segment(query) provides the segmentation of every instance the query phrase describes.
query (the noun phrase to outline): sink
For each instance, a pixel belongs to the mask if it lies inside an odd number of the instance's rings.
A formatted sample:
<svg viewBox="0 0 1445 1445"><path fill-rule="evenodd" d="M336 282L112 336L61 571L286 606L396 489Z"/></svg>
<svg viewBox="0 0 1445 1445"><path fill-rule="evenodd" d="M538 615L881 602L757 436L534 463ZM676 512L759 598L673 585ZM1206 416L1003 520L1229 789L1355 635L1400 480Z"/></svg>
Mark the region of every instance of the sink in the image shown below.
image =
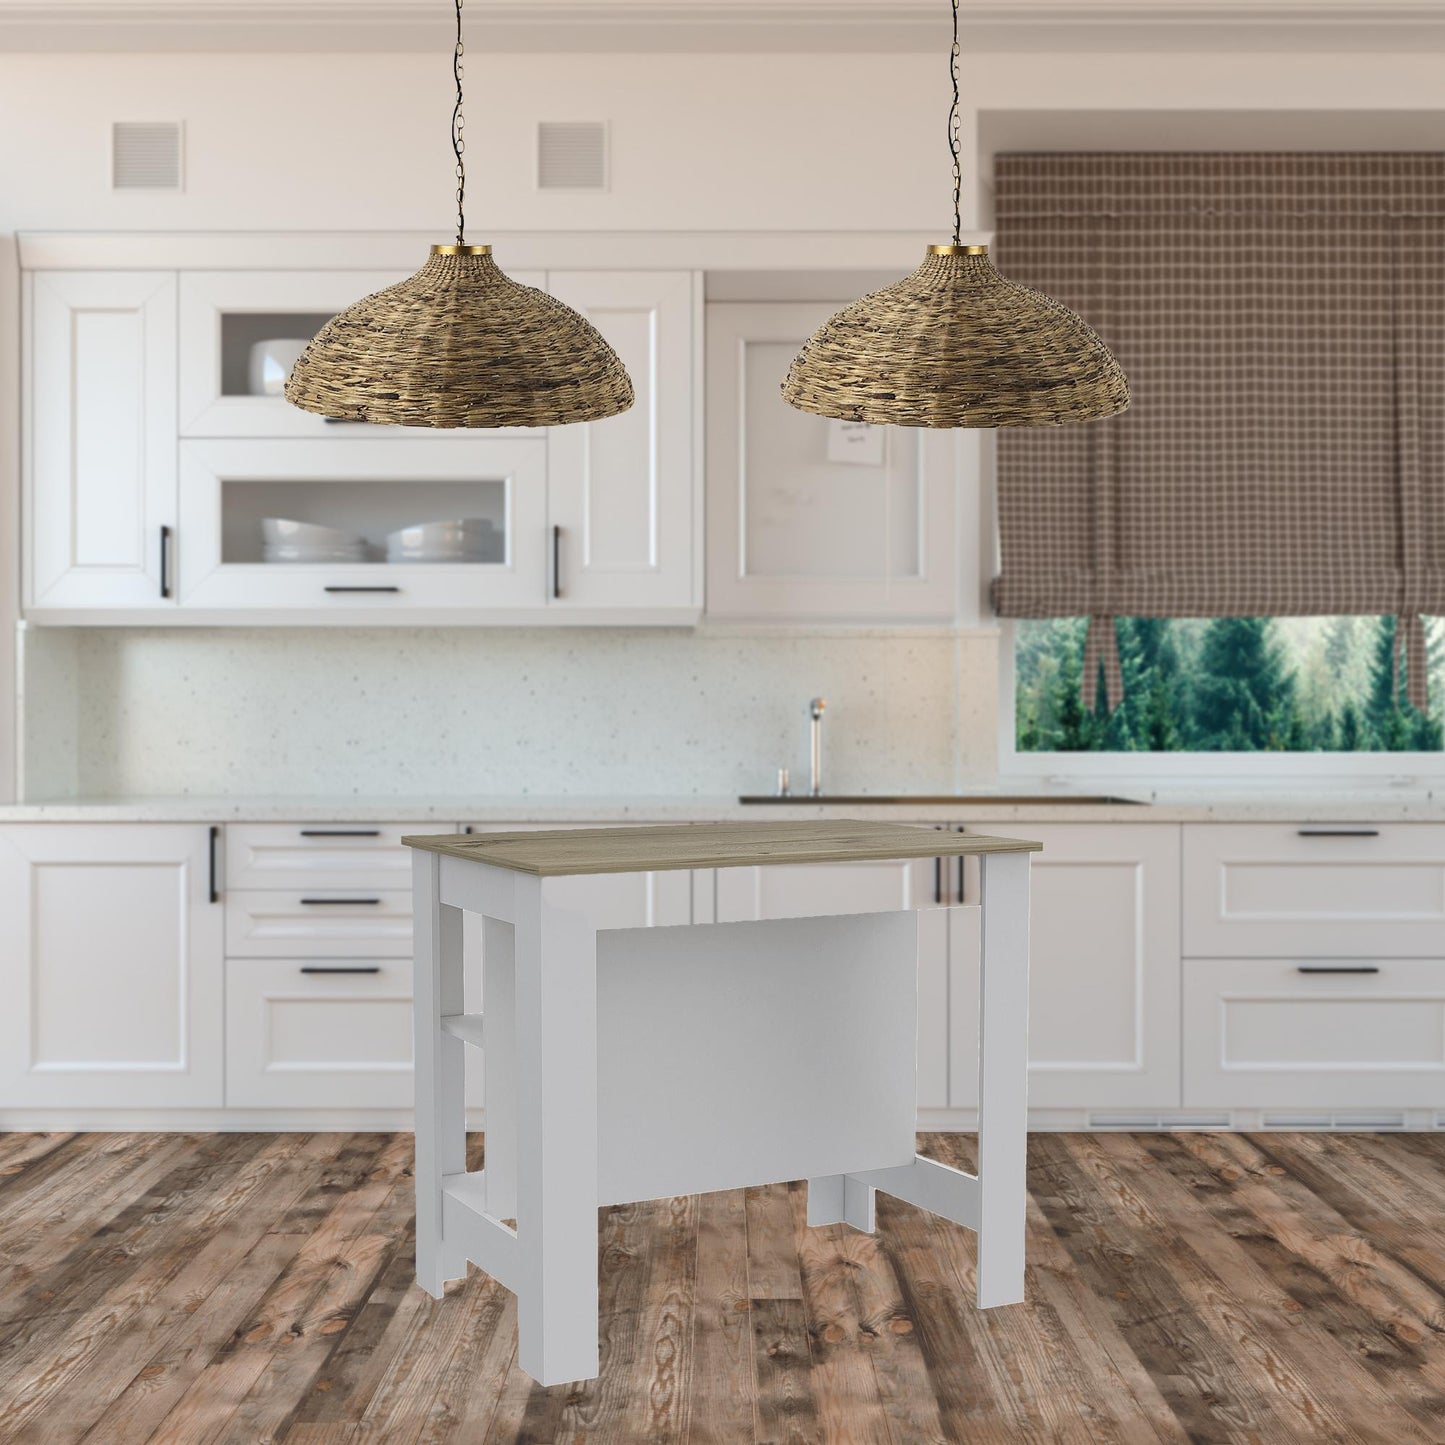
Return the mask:
<svg viewBox="0 0 1445 1445"><path fill-rule="evenodd" d="M738 802L747 805L787 805L810 804L833 806L956 806L960 807L1017 806L1083 806L1124 805L1147 806L1142 800L1107 795L1045 794L989 794L921 795L741 795Z"/></svg>

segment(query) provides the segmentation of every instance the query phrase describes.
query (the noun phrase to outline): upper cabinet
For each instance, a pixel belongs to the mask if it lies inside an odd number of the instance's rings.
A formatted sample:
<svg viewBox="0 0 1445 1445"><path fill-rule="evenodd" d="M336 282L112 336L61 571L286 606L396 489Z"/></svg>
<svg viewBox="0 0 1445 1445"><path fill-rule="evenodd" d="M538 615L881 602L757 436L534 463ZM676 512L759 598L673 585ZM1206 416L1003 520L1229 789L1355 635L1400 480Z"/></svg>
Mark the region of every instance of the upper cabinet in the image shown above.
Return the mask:
<svg viewBox="0 0 1445 1445"><path fill-rule="evenodd" d="M29 273L26 614L36 622L347 622L686 624L701 611L699 427L696 418L701 277L686 271L509 272L517 280L549 290L588 316L619 352L634 378L638 402L628 414L601 422L556 428L440 431L331 422L289 406L279 391L299 349L342 307L403 277L400 272L259 270ZM426 524L446 524L408 547L396 535Z"/></svg>
<svg viewBox="0 0 1445 1445"><path fill-rule="evenodd" d="M173 549L177 502L176 445L176 277L166 272L45 272L26 279L28 362L26 377L24 444L29 485L26 499L28 600L34 608L116 607L147 611L173 608Z"/></svg>
<svg viewBox="0 0 1445 1445"><path fill-rule="evenodd" d="M179 349L183 362L179 383L179 423L182 437L247 438L369 438L407 436L413 429L331 421L288 404L280 393L291 360L333 315L365 296L406 279L408 272L320 271L186 272L179 281ZM546 287L545 273L518 272L512 278L527 285ZM513 432L472 432L473 436L520 434Z"/></svg>
<svg viewBox="0 0 1445 1445"><path fill-rule="evenodd" d="M827 304L716 303L707 307L707 475L708 527L707 609L710 614L822 620L953 620L957 606L956 448L952 433L837 422L796 411L783 401L780 389L791 360L813 331L837 309Z"/></svg>
<svg viewBox="0 0 1445 1445"><path fill-rule="evenodd" d="M563 610L609 607L698 608L701 602L701 558L694 559L700 485L696 440L695 346L700 322L700 278L691 272L581 272L553 274L548 282L552 295L587 316L614 348L632 376L637 399L631 411L600 422L552 429L549 436L550 510L555 533L553 602Z"/></svg>

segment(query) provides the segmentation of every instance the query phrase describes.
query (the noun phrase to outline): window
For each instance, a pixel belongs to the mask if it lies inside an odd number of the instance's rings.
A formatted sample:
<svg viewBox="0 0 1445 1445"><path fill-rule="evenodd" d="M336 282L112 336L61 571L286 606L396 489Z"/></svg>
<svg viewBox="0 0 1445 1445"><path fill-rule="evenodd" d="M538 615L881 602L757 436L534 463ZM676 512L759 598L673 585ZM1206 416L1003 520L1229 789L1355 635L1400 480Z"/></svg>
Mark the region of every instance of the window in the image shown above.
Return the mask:
<svg viewBox="0 0 1445 1445"><path fill-rule="evenodd" d="M1428 716L1411 707L1397 688L1394 667L1396 618L1344 616L1310 618L1118 619L1117 634L1125 685L1124 698L1111 715L1100 708L1089 713L1080 701L1086 618L1020 620L1015 633L1015 741L1017 753L1332 753L1441 751L1445 670L1445 618L1426 619L1432 709Z"/></svg>

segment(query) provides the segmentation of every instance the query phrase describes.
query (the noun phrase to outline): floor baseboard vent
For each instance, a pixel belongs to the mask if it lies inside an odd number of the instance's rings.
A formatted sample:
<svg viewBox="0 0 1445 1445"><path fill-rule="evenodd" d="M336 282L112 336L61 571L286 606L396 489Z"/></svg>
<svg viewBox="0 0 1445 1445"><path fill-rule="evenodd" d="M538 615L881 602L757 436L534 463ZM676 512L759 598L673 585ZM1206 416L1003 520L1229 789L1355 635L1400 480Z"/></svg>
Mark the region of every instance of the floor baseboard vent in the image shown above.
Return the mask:
<svg viewBox="0 0 1445 1445"><path fill-rule="evenodd" d="M1103 1131L1170 1131L1213 1130L1230 1129L1232 1120L1228 1113L1152 1113L1090 1112L1089 1117L1089 1128Z"/></svg>
<svg viewBox="0 0 1445 1445"><path fill-rule="evenodd" d="M1261 1127L1267 1130L1353 1130L1370 1131L1404 1129L1406 1120L1402 1111L1383 1111L1375 1113L1341 1112L1307 1113L1266 1111L1261 1115Z"/></svg>

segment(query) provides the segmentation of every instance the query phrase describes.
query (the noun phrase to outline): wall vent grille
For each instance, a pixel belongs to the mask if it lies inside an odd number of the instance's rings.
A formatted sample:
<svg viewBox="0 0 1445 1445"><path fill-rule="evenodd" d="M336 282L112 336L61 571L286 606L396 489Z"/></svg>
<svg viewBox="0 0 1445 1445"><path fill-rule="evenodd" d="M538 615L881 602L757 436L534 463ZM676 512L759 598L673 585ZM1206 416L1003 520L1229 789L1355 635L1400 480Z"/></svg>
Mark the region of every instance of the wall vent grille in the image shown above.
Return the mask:
<svg viewBox="0 0 1445 1445"><path fill-rule="evenodd" d="M608 187L608 128L603 122L540 122L537 131L537 185L541 191L605 191Z"/></svg>
<svg viewBox="0 0 1445 1445"><path fill-rule="evenodd" d="M181 168L181 146L182 128L180 122L115 122L112 127L112 187L116 190L180 190L182 185Z"/></svg>

